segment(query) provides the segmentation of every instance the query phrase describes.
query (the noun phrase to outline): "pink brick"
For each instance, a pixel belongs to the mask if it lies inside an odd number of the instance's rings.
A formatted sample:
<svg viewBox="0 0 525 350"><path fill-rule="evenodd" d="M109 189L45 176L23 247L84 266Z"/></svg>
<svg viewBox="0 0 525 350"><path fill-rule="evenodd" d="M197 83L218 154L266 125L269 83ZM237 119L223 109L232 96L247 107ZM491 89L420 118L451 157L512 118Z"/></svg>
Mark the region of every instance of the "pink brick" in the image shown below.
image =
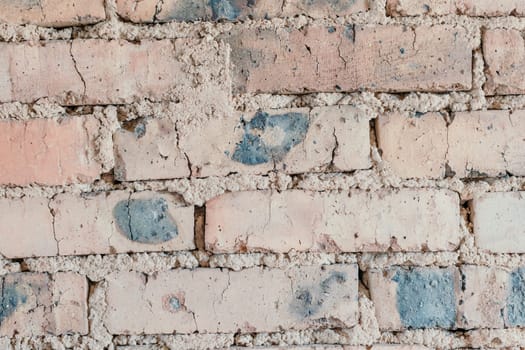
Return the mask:
<svg viewBox="0 0 525 350"><path fill-rule="evenodd" d="M445 91L470 90L472 78L471 68L472 49L462 28L438 25L410 28L393 25L370 27L363 26L347 27L325 27L312 25L300 30L284 30L256 29L232 30L226 39L232 45L232 61L234 65L234 79L237 90L243 92L291 93L314 92L353 91L362 90L403 92L406 91Z"/></svg>
<svg viewBox="0 0 525 350"><path fill-rule="evenodd" d="M201 177L226 175L233 172L244 174L265 174L274 169L291 174L327 170L332 164L336 170L347 171L370 168L370 151L369 119L356 108L348 106L314 108L311 112L306 109L267 110L262 113L253 112L241 113L226 119L211 119L196 127L192 125L180 128L180 149L187 156L192 167L192 175ZM255 137L263 145L262 149L246 146L250 141L246 137Z"/></svg>
<svg viewBox="0 0 525 350"><path fill-rule="evenodd" d="M525 80L522 78L525 73L525 42L520 31L515 30L499 29L492 29L484 31L483 38L483 53L486 67L485 71L487 80L484 86L485 92L489 95L497 95L520 94L525 92Z"/></svg>
<svg viewBox="0 0 525 350"><path fill-rule="evenodd" d="M264 251L287 252L291 250L302 251L342 251L346 252L369 251L418 251L423 250L436 251L457 249L461 236L459 229L459 200L457 195L449 191L425 190L402 190L398 192L383 190L376 192L352 191L348 193L321 193L293 190L279 193L267 191L228 193L206 202L206 248L214 253L248 251Z"/></svg>
<svg viewBox="0 0 525 350"><path fill-rule="evenodd" d="M461 290L461 277L459 271L456 267L443 268L425 267L405 268L396 267L383 270L369 270L367 274L368 286L374 306L379 328L386 331L397 331L409 328L437 328L454 329L456 325L457 311L459 303L459 297Z"/></svg>
<svg viewBox="0 0 525 350"><path fill-rule="evenodd" d="M197 21L201 20L208 21L228 20L230 21L245 20L249 18L258 19L293 16L301 14L316 18L343 16L368 10L368 0L360 0L329 2L322 0L307 1L301 0L269 0L259 1L239 0L227 1L226 4L231 6L231 11L220 10L220 5L212 5L209 0L184 1L176 0L164 0L158 12L157 10L158 0L146 0L137 2L133 0L117 0L117 12L123 18L132 22L141 23L178 21Z"/></svg>
<svg viewBox="0 0 525 350"><path fill-rule="evenodd" d="M45 185L61 185L79 182L89 183L98 178L101 171L101 166L94 158L95 151L93 142L98 133L99 122L91 117L69 117L62 119L34 119L25 121L11 120L0 121L0 158L3 164L0 173L0 184L6 184L23 186L35 183Z"/></svg>
<svg viewBox="0 0 525 350"><path fill-rule="evenodd" d="M445 174L445 160L448 148L447 141L447 126L444 117L438 113L430 113L417 117L412 117L399 113L391 113L380 116L377 120L376 125L377 140L379 148L382 152L382 159L388 162L394 172L398 175L405 178L419 178L423 177L434 178L442 178Z"/></svg>
<svg viewBox="0 0 525 350"><path fill-rule="evenodd" d="M33 1L5 0L0 3L0 22L12 24L31 24L52 27L61 27L90 24L96 23L105 20L104 0L43 0Z"/></svg>
<svg viewBox="0 0 525 350"><path fill-rule="evenodd" d="M438 15L459 14L471 16L500 16L517 15L521 16L525 14L525 4L520 0L500 0L496 1L488 0L387 0L387 13L392 16L406 16L429 15Z"/></svg>
<svg viewBox="0 0 525 350"><path fill-rule="evenodd" d="M466 265L460 268L462 276L462 286L458 305L458 327L466 329L485 328L504 328L504 321L502 311L506 306L506 301L509 288L509 275L505 270L493 267L476 266Z"/></svg>
<svg viewBox="0 0 525 350"><path fill-rule="evenodd" d="M194 219L193 214L193 207L186 207L173 195L150 192L130 193L126 191L116 191L112 192L82 196L65 194L58 194L51 203L55 218L54 225L60 255L112 254L117 253L159 251L190 250L195 248L193 232Z"/></svg>
<svg viewBox="0 0 525 350"><path fill-rule="evenodd" d="M324 267L313 266L307 267L294 267L286 269L270 269L252 268L237 272L215 269L174 270L147 277L133 272L115 274L109 277L106 299L108 304L104 323L112 334L161 333L220 333L277 331L281 329L304 329L310 327L351 327L357 323L357 265L333 265Z"/></svg>
<svg viewBox="0 0 525 350"><path fill-rule="evenodd" d="M376 123L377 138L382 157L398 176L406 178L443 178L447 169L449 174L462 178L469 177L495 177L510 174L520 176L525 175L525 139L522 134L525 129L525 111L490 111L459 112L452 115L452 123L448 126L443 116L437 113L428 113L418 117L410 117L406 114L392 113L380 116Z"/></svg>
<svg viewBox="0 0 525 350"><path fill-rule="evenodd" d="M49 199L45 198L39 198L25 197L20 199L0 199L0 240L2 243L0 249L0 254L8 258L18 258L34 256L52 256L57 255L57 242L55 241L53 229L53 218L49 206Z"/></svg>
<svg viewBox="0 0 525 350"><path fill-rule="evenodd" d="M120 129L113 136L116 160L115 169L115 178L120 181L131 181L147 179L164 179L188 177L190 174L188 160L184 154L178 149L178 137L174 123L168 119L150 120L140 121L134 126L133 130Z"/></svg>
<svg viewBox="0 0 525 350"><path fill-rule="evenodd" d="M475 197L471 203L471 212L476 245L484 251L495 253L525 253L525 192L496 192L492 193L486 193Z"/></svg>
<svg viewBox="0 0 525 350"><path fill-rule="evenodd" d="M496 176L504 175L508 172L517 176L525 176L525 139L523 135L525 128L525 111L517 111L512 113L508 111L480 111L476 112L459 112L454 115L454 119L448 130L448 164L453 172L459 177Z"/></svg>
<svg viewBox="0 0 525 350"><path fill-rule="evenodd" d="M69 333L85 334L88 332L87 303L88 286L86 278L74 273L58 273L54 275L31 273L17 273L7 275L2 278L1 294L3 298L9 298L9 301L3 301L2 319L0 325L0 335L7 336L12 336L16 334L22 336L32 336L53 334L58 335Z"/></svg>
<svg viewBox="0 0 525 350"><path fill-rule="evenodd" d="M160 100L181 99L186 92L194 98L201 85L195 83L196 76L188 71L189 64L184 58L186 54L193 54L193 50L199 50L199 54L209 53L210 56L221 56L213 45L187 39L167 40L143 40L138 44L119 40L79 39L71 42L61 41L50 41L43 44L26 44L0 43L0 102L18 101L23 102L33 102L41 98L48 98L52 101L67 105L128 103L140 99L147 98L154 101ZM215 91L218 96L228 95L228 91ZM202 66L214 64L215 57L207 63ZM227 77L215 77L221 81L226 81ZM211 90L216 86L209 82Z"/></svg>

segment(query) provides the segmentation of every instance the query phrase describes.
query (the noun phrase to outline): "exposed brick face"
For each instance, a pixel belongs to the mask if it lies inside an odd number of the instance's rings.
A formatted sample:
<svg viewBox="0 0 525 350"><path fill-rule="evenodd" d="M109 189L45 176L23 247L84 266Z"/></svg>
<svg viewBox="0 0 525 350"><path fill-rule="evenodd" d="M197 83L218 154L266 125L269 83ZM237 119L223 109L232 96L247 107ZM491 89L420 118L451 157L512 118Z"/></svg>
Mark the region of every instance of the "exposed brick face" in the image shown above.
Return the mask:
<svg viewBox="0 0 525 350"><path fill-rule="evenodd" d="M429 15L442 15L459 14L471 16L505 16L514 15L523 16L525 13L525 4L519 0L501 0L497 1L485 0L387 0L387 13L392 16L406 16Z"/></svg>
<svg viewBox="0 0 525 350"><path fill-rule="evenodd" d="M472 52L463 29L446 26L419 27L413 28L393 26L370 27L360 26L340 27L309 26L301 30L253 30L233 31L225 38L232 46L232 59L235 66L234 77L238 91L274 93L328 92L368 90L375 91L435 91L468 90L471 86L471 68Z"/></svg>
<svg viewBox="0 0 525 350"><path fill-rule="evenodd" d="M52 185L59 185L80 182L91 182L99 177L101 170L101 164L94 158L95 152L94 140L98 133L99 122L91 116L86 118L80 117L73 117L61 119L36 119L25 121L11 120L13 121L0 120L0 156L3 164L0 173L0 184L23 185L35 184Z"/></svg>
<svg viewBox="0 0 525 350"><path fill-rule="evenodd" d="M189 350L364 350L525 349L525 182L525 0L0 0L0 350L42 349Z"/></svg>
<svg viewBox="0 0 525 350"><path fill-rule="evenodd" d="M73 273L58 273L54 275L39 273L16 273L3 276L1 281L2 307L0 331L0 335L9 336L16 334L27 336L52 334L59 335L73 332L74 333L84 334L88 332L87 306L87 297L88 291L86 277Z"/></svg>
<svg viewBox="0 0 525 350"><path fill-rule="evenodd" d="M226 4L220 1L199 0L188 2L177 0L165 0L159 9L157 0L145 0L137 3L133 0L117 0L117 10L119 15L127 20L138 23L181 21L217 21L221 20L234 21L250 19L264 19L280 17L290 17L302 14L317 18L321 18L329 16L343 16L368 10L368 0L318 1L290 0L268 0L262 1L240 0L230 1Z"/></svg>
<svg viewBox="0 0 525 350"><path fill-rule="evenodd" d="M485 61L487 81L484 87L485 91L488 95L502 95L523 93L525 90L525 84L522 78L525 68L524 62L525 52L525 42L520 32L516 30L496 29L493 29L484 31L483 38L483 53Z"/></svg>
<svg viewBox="0 0 525 350"><path fill-rule="evenodd" d="M413 251L426 250L435 251L456 249L460 239L459 224L458 199L455 194L445 191L425 191L403 190L398 192L382 191L373 194L357 191L349 193L313 193L298 191L275 193L259 191L227 194L209 201L206 206L206 245L209 250L216 252L257 251L266 251L287 252L291 250L302 251L354 252L359 251Z"/></svg>
<svg viewBox="0 0 525 350"><path fill-rule="evenodd" d="M191 49L200 46L198 42L189 43L186 39L168 40L146 40L137 45L126 41L90 39L69 41L52 41L45 44L30 45L25 43L17 44L0 43L0 64L3 73L0 77L0 102L18 101L23 102L33 102L43 97L67 105L128 103L140 98L147 98L151 100L163 100L189 93L194 86L193 81L194 76L187 72L187 64L179 59L186 54L191 55Z"/></svg>
<svg viewBox="0 0 525 350"><path fill-rule="evenodd" d="M0 22L12 24L29 24L52 27L62 27L97 23L106 19L105 9L103 0L50 0L28 1L5 0L0 3Z"/></svg>
<svg viewBox="0 0 525 350"><path fill-rule="evenodd" d="M447 126L446 116L439 113L429 113L413 117L400 113L392 113L383 115L378 118L376 126L378 143L383 159L389 163L396 175L406 178L443 178L446 174L462 178L471 177L494 177L503 176L508 173L523 177L525 166L525 139L522 134L525 127L524 111L500 111L457 112L451 115L451 122Z"/></svg>
<svg viewBox="0 0 525 350"><path fill-rule="evenodd" d="M357 321L357 265L334 265L325 268L311 267L266 270L254 268L236 272L222 271L218 269L198 269L193 271L185 270L165 272L147 280L139 274L133 272L118 274L110 277L107 299L110 306L106 318L109 331L116 334L145 333L192 333L196 331L220 333L240 330L252 332L262 332L275 331L280 327L296 329L304 329L313 325L348 327L355 325ZM125 305L135 305L131 309Z"/></svg>

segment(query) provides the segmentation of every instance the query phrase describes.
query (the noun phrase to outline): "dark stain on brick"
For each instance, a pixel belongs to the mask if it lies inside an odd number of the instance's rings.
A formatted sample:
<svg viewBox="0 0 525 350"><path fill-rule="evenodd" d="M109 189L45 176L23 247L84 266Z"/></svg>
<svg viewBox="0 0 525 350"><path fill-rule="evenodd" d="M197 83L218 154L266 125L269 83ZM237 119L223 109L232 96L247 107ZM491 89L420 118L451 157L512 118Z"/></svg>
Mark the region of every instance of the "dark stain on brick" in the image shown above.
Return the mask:
<svg viewBox="0 0 525 350"><path fill-rule="evenodd" d="M266 163L272 161L276 162L281 161L292 148L303 141L309 127L309 119L305 114L297 113L289 113L278 115L270 115L264 112L257 112L255 116L249 121L241 120L244 130L244 134L243 139L237 144L231 159L246 165L256 165Z"/></svg>
<svg viewBox="0 0 525 350"><path fill-rule="evenodd" d="M188 21L209 20L209 11L207 1L182 0L176 2L166 15L159 19L162 21L170 21L174 20L179 21Z"/></svg>
<svg viewBox="0 0 525 350"><path fill-rule="evenodd" d="M339 285L344 284L347 280L347 275L343 272L333 271L330 276L323 280L319 285L308 288L301 287L296 291L294 300L292 304L292 309L294 313L303 318L314 316L319 312L326 300L333 293L333 289Z"/></svg>
<svg viewBox="0 0 525 350"><path fill-rule="evenodd" d="M168 241L172 239L178 235L177 225L171 216L168 211L168 204L164 198L156 198L152 199L133 199L121 201L114 207L113 214L119 229L126 237L132 241L143 243L156 244Z"/></svg>
<svg viewBox="0 0 525 350"><path fill-rule="evenodd" d="M521 267L511 272L510 277L510 288L509 293L507 297L507 319L510 326L525 326L525 267Z"/></svg>
<svg viewBox="0 0 525 350"><path fill-rule="evenodd" d="M210 5L212 10L212 20L216 21L222 19L231 20L235 20L241 14L241 10L234 0L209 0Z"/></svg>
<svg viewBox="0 0 525 350"><path fill-rule="evenodd" d="M27 302L27 296L18 289L17 288L16 284L10 283L6 283L2 280L0 299L0 324L7 318L16 310L18 306L23 304Z"/></svg>
<svg viewBox="0 0 525 350"><path fill-rule="evenodd" d="M456 307L454 287L454 276L452 272L444 269L440 270L435 269L415 268L411 270L399 270L392 279L398 283L397 290L397 307L402 322L405 327L412 328L432 328L436 327L445 328L453 328L456 318Z"/></svg>

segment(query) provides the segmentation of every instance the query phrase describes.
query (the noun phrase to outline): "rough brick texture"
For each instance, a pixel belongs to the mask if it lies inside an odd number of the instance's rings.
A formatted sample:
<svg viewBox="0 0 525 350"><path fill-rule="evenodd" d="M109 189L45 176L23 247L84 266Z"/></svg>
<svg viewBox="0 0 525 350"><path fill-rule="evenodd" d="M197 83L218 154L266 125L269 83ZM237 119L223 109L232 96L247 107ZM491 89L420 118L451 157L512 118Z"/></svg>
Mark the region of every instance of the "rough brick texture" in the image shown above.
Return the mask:
<svg viewBox="0 0 525 350"><path fill-rule="evenodd" d="M226 20L231 21L251 19L265 19L277 17L287 17L302 14L317 18L322 18L326 16L343 16L368 10L368 0L336 1L272 0L259 1L247 0L221 1L211 0L165 0L159 8L157 0L148 0L137 2L133 0L117 0L117 10L119 15L125 19L138 23L181 21L213 21Z"/></svg>
<svg viewBox="0 0 525 350"><path fill-rule="evenodd" d="M348 193L313 193L298 191L275 193L264 191L226 194L206 203L206 245L209 250L216 252L257 251L266 251L287 252L291 250L302 251L354 252L359 251L387 251L452 250L456 248L460 240L459 224L458 199L456 195L447 191L429 191L403 190L398 192L382 191L371 193L356 191Z"/></svg>
<svg viewBox="0 0 525 350"><path fill-rule="evenodd" d="M525 349L525 146L525 0L0 0L0 349L230 350L336 350Z"/></svg>
<svg viewBox="0 0 525 350"><path fill-rule="evenodd" d="M16 334L24 336L53 334L57 335L71 333L87 334L88 330L87 307L87 296L88 292L87 281L83 276L73 273L58 273L53 275L34 273L17 273L3 276L1 286L1 302L2 308L0 314L0 335L12 336Z"/></svg>
<svg viewBox="0 0 525 350"><path fill-rule="evenodd" d="M80 117L75 117L60 119L36 119L25 121L16 121L0 120L0 159L2 159L2 167L0 171L0 184L23 185L33 184L58 185L80 182L91 182L99 177L101 170L101 165L95 157L95 149L94 140L98 134L99 122L91 116L86 118Z"/></svg>
<svg viewBox="0 0 525 350"><path fill-rule="evenodd" d="M240 272L231 272L214 269L181 270L162 273L153 278L146 279L139 274L131 272L117 274L109 278L109 286L106 298L110 306L106 318L109 331L117 334L140 333L192 333L196 331L205 332L235 332L239 330L253 332L275 331L281 327L289 329L303 329L313 325L324 326L351 327L357 323L357 265L335 265L324 268L314 267L264 270L257 268L248 269Z"/></svg>
<svg viewBox="0 0 525 350"><path fill-rule="evenodd" d="M384 160L388 162L396 174L405 178L441 178L445 176L470 177L495 177L510 174L518 176L525 176L525 139L523 135L525 128L525 111L479 111L475 112L460 112L452 114L451 123L447 123L446 116L439 113L422 114L413 117L400 113L391 113L380 116L377 121L376 127L378 144Z"/></svg>
<svg viewBox="0 0 525 350"><path fill-rule="evenodd" d="M286 93L354 91L362 90L381 91L445 91L470 89L472 81L471 68L472 52L463 29L446 26L423 26L412 28L391 25L370 27L364 26L331 27L321 26L308 26L300 30L275 30L265 29L233 31L224 39L232 45L232 60L235 66L234 77L237 90L249 92Z"/></svg>
<svg viewBox="0 0 525 350"><path fill-rule="evenodd" d="M105 9L103 0L46 0L30 1L24 0L20 1L14 0L2 0L0 3L0 22L12 24L31 24L52 27L62 27L97 23L106 19Z"/></svg>
<svg viewBox="0 0 525 350"><path fill-rule="evenodd" d="M497 1L485 0L387 0L387 13L392 16L406 16L429 15L442 15L459 14L471 16L503 16L514 15L523 16L525 13L525 4L520 0L501 0Z"/></svg>

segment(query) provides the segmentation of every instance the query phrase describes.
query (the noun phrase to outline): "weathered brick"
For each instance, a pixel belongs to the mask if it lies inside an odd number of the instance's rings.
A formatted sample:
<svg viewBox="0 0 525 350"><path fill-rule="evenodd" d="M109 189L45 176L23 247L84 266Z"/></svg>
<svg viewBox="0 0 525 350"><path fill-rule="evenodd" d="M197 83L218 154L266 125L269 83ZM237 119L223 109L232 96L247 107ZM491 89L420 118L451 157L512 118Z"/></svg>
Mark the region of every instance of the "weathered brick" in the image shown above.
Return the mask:
<svg viewBox="0 0 525 350"><path fill-rule="evenodd" d="M481 250L497 253L525 253L525 192L496 192L492 193L487 193L474 197L471 203L471 213L476 244Z"/></svg>
<svg viewBox="0 0 525 350"><path fill-rule="evenodd" d="M45 0L31 1L9 0L2 0L0 3L0 22L12 24L31 24L52 27L61 27L90 24L96 23L105 20L105 15L104 0Z"/></svg>
<svg viewBox="0 0 525 350"><path fill-rule="evenodd" d="M493 29L484 31L482 39L483 53L486 67L485 71L487 79L484 88L487 95L494 95L521 94L525 92L525 80L522 78L525 73L525 42L521 32L516 30L502 29Z"/></svg>
<svg viewBox="0 0 525 350"><path fill-rule="evenodd" d="M17 335L26 336L73 333L85 334L88 332L87 303L88 286L86 278L74 273L58 273L53 275L34 273L16 273L3 276L0 288L1 293L0 328L0 335L9 336Z"/></svg>
<svg viewBox="0 0 525 350"><path fill-rule="evenodd" d="M375 313L381 330L401 330L407 328L442 328L451 329L455 327L457 317L458 297L461 287L461 281L458 269L454 267L446 268L430 268L419 267L411 269L393 268L385 270L369 270L368 275L368 285L371 297L375 307Z"/></svg>
<svg viewBox="0 0 525 350"><path fill-rule="evenodd" d="M233 172L255 174L263 174L275 169L292 174L325 170L332 166L337 170L347 171L371 167L370 155L369 119L357 109L349 106L336 106L330 107L314 108L311 112L307 109L268 110L264 112L242 113L232 118L211 119L196 127L192 125L180 128L180 139L179 144L182 152L187 156L192 167L192 175L202 177L217 175L226 175Z"/></svg>
<svg viewBox="0 0 525 350"><path fill-rule="evenodd" d="M387 0L387 13L392 16L406 16L429 15L438 15L459 14L471 16L494 16L525 15L525 4L520 0L501 0L497 1L487 0Z"/></svg>
<svg viewBox="0 0 525 350"><path fill-rule="evenodd" d="M154 119L148 120L140 121L134 125L132 130L120 129L113 136L115 151L115 178L120 181L130 181L148 179L165 179L189 177L190 171L188 160L185 156L178 148L178 137L174 122L168 119Z"/></svg>
<svg viewBox="0 0 525 350"><path fill-rule="evenodd" d="M94 156L95 151L93 142L98 132L99 122L91 117L69 117L62 119L34 119L25 121L11 120L0 121L0 157L2 164L0 171L0 184L6 184L22 186L35 183L45 185L60 185L78 182L89 183L100 177L101 166Z"/></svg>
<svg viewBox="0 0 525 350"><path fill-rule="evenodd" d="M291 250L302 251L342 251L346 252L367 251L415 251L426 250L435 251L456 249L460 241L459 222L459 200L457 195L450 191L428 190L403 190L396 192L381 190L377 192L353 191L349 193L321 193L293 190L279 193L267 191L228 193L206 202L206 222L205 239L207 249L216 253L244 251L264 251L287 252Z"/></svg>
<svg viewBox="0 0 525 350"><path fill-rule="evenodd" d="M461 291L459 295L458 310L458 327L463 329L486 328L504 328L503 311L506 305L509 283L509 275L505 270L493 267L476 266L466 265L460 268L462 278L461 283Z"/></svg>
<svg viewBox="0 0 525 350"><path fill-rule="evenodd" d="M525 176L525 111L518 111L511 113L507 111L477 111L473 112L463 112L455 113L453 122L448 129L448 154L447 158L448 164L455 175L460 177L499 176L509 173L518 176Z"/></svg>
<svg viewBox="0 0 525 350"><path fill-rule="evenodd" d="M525 176L525 139L522 134L525 129L525 111L476 111L474 112L461 112L453 114L451 123L448 127L444 117L437 113L429 113L416 117L410 117L406 114L392 113L380 116L376 122L377 140L384 160L388 162L395 173L403 178L443 178L447 169L448 174L463 178L468 177L489 177L503 176L508 173L518 176Z"/></svg>
<svg viewBox="0 0 525 350"><path fill-rule="evenodd" d="M19 199L0 199L0 240L2 243L0 246L0 254L7 258L18 258L34 256L52 256L57 255L57 242L55 241L53 229L53 219L49 206L49 199L45 198L38 198L26 197Z"/></svg>
<svg viewBox="0 0 525 350"><path fill-rule="evenodd" d="M405 178L419 178L423 177L436 178L442 178L445 174L445 160L448 148L447 141L447 125L443 116L438 113L429 113L413 118L401 113L390 113L381 116L377 119L376 128L378 145L382 153L382 159L388 162L396 174Z"/></svg>
<svg viewBox="0 0 525 350"><path fill-rule="evenodd" d="M505 309L503 313L505 318L505 327L521 327L525 326L525 267L520 267L510 272L508 282L508 291Z"/></svg>
<svg viewBox="0 0 525 350"><path fill-rule="evenodd" d="M106 193L80 196L69 194L58 194L50 204L54 212L54 227L60 255L78 255L157 251L190 250L195 248L193 233L194 218L193 213L193 207L186 207L173 195L150 192L131 193L126 191L115 191Z"/></svg>
<svg viewBox="0 0 525 350"><path fill-rule="evenodd" d="M230 21L243 20L250 18L257 19L263 19L292 16L303 14L316 18L321 18L331 16L344 16L354 13L368 10L368 0L341 0L335 1L315 0L311 1L299 0L290 0L285 2L281 0L229 0L223 1L211 0L165 0L158 10L158 0L148 0L137 2L133 0L117 0L117 12L122 18L138 23L143 23L177 21L211 21L226 20Z"/></svg>
<svg viewBox="0 0 525 350"><path fill-rule="evenodd" d="M357 323L357 265L332 265L324 267L313 266L282 269L272 269L252 268L236 272L214 269L174 270L157 274L146 279L143 275L134 272L114 274L108 278L108 288L106 298L109 307L106 312L105 323L109 331L114 334L147 333L192 333L196 331L205 333L250 332L277 331L281 329L303 329L314 326L333 327L351 327Z"/></svg>
<svg viewBox="0 0 525 350"><path fill-rule="evenodd" d="M192 60L201 60L196 55L208 54L212 59L202 63L201 68L213 65L213 69L220 71L214 56L222 55L214 45L203 41L186 39L168 40L141 40L140 45L121 40L78 39L71 42L63 41L51 41L39 44L19 43L0 43L0 80L0 102L32 102L43 97L67 105L128 103L145 98L153 101L162 100L182 100L184 96L199 97L198 93L204 93L196 88L204 86L212 91L205 92L216 97L229 97L229 91L217 87L220 81L228 81L227 77L216 76L217 81L209 83L198 69L194 74L188 69ZM203 80L207 82L197 83Z"/></svg>
<svg viewBox="0 0 525 350"><path fill-rule="evenodd" d="M365 26L327 27L310 25L301 30L291 29L234 29L224 38L232 46L232 61L234 65L234 80L237 90L242 92L296 93L309 92L357 91L361 90L402 92L407 91L436 91L469 90L472 82L472 49L467 39L465 29L441 25L410 28L394 25L370 27Z"/></svg>

